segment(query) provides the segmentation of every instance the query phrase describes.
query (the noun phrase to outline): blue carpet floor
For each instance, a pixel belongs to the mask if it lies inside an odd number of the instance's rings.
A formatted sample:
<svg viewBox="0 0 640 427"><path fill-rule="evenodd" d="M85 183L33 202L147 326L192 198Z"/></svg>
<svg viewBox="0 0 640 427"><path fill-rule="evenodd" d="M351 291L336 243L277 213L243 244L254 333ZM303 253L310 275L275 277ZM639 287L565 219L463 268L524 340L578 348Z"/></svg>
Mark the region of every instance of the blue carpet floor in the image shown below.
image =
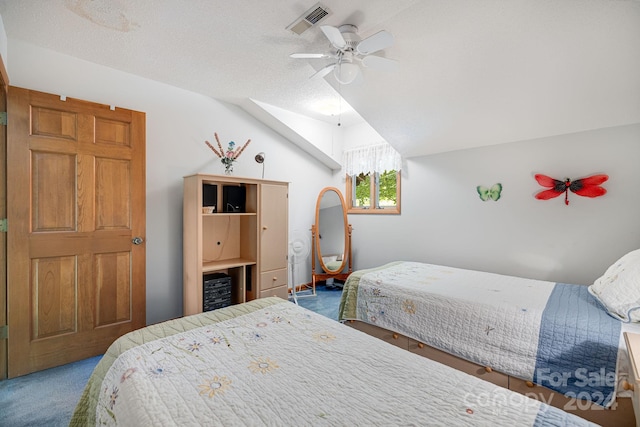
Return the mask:
<svg viewBox="0 0 640 427"><path fill-rule="evenodd" d="M8 380L0 381L0 426L14 427L31 426L67 426L88 379L101 356L98 356L76 362Z"/></svg>
<svg viewBox="0 0 640 427"><path fill-rule="evenodd" d="M101 356L98 356L73 363L8 380L0 381L0 427L28 427L43 426L50 427L67 426L88 379ZM333 319L337 320L339 304L342 292L340 288L329 289L319 285L316 289L316 296L308 296L312 291L304 291L298 292L298 304L301 306Z"/></svg>
<svg viewBox="0 0 640 427"><path fill-rule="evenodd" d="M342 292L341 288L334 287L333 289L329 289L324 286L316 286L316 296L307 296L311 294L311 290L300 291L297 293L298 305L323 315L334 320L338 320L338 310Z"/></svg>

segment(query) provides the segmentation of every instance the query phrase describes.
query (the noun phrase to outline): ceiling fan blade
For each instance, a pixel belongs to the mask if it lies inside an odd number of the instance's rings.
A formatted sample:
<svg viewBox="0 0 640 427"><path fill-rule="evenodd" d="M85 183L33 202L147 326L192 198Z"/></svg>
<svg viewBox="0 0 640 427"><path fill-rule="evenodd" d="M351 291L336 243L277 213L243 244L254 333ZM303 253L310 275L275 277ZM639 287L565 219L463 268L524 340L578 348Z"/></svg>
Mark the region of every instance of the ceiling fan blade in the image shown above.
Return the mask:
<svg viewBox="0 0 640 427"><path fill-rule="evenodd" d="M334 63L328 65L317 71L317 72L310 76L310 79L317 78L321 78L325 76L331 72L336 66L338 64Z"/></svg>
<svg viewBox="0 0 640 427"><path fill-rule="evenodd" d="M324 58L328 58L331 56L326 54L320 53L294 53L289 55L291 58L302 59L311 59Z"/></svg>
<svg viewBox="0 0 640 427"><path fill-rule="evenodd" d="M392 35L386 31L382 30L369 37L364 39L357 45L356 50L359 53L365 55L373 53L391 46L394 40Z"/></svg>
<svg viewBox="0 0 640 427"><path fill-rule="evenodd" d="M394 60L374 55L370 55L363 58L361 62L365 67L384 71L395 71L398 67L398 62Z"/></svg>
<svg viewBox="0 0 640 427"><path fill-rule="evenodd" d="M320 26L320 28L332 45L336 48L340 50L344 49L347 45L347 44L342 34L338 28L330 26Z"/></svg>

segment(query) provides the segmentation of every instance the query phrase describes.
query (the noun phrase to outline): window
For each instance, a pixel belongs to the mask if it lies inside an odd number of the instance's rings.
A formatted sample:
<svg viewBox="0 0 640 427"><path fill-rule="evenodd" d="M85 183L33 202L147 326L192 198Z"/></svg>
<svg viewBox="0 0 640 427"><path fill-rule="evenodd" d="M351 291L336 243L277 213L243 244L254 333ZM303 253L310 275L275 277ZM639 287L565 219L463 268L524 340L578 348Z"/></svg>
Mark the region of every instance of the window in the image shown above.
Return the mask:
<svg viewBox="0 0 640 427"><path fill-rule="evenodd" d="M361 214L400 214L400 171L392 170L381 173L375 172L365 173L361 173L357 175L347 175L346 179L347 209L348 213Z"/></svg>
<svg viewBox="0 0 640 427"><path fill-rule="evenodd" d="M363 214L400 214L400 181L402 162L400 154L387 143L383 142L345 150L343 154L343 163L346 174L347 213Z"/></svg>

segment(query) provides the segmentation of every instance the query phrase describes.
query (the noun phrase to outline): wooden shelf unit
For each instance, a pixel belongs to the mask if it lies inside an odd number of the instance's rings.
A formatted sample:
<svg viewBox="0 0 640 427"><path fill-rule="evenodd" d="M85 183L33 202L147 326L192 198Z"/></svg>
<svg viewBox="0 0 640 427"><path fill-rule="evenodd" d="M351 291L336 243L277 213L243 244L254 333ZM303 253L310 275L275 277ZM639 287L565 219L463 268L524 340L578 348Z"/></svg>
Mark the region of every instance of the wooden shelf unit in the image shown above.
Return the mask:
<svg viewBox="0 0 640 427"><path fill-rule="evenodd" d="M284 182L216 175L198 174L184 177L183 215L183 315L195 314L203 311L203 275L213 273L225 273L232 277L232 305L258 298L276 295L287 299L288 291L287 257L288 247L288 183ZM234 201L226 200L224 187L239 187ZM212 213L205 213L205 200L208 207L215 207ZM240 211L224 212L223 205Z"/></svg>

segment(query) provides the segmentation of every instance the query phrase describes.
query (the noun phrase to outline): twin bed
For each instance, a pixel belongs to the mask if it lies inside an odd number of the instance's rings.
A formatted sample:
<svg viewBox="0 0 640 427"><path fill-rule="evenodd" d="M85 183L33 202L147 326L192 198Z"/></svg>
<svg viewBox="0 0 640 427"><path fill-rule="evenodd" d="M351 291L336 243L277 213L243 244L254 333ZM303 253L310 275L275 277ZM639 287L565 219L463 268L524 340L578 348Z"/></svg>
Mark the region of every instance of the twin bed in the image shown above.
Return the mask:
<svg viewBox="0 0 640 427"><path fill-rule="evenodd" d="M634 251L617 261L591 287L550 282L413 262L398 262L371 269L355 271L345 283L339 313L341 321L409 350L446 363L499 385L539 399L603 424L616 425L636 425L628 387L629 365L623 337L624 332L640 332L640 325L634 322L640 300L635 291L640 288L640 251Z"/></svg>
<svg viewBox="0 0 640 427"><path fill-rule="evenodd" d="M88 383L71 421L72 426L105 425L222 425L270 425L274 426L335 425L365 426L384 425L490 425L495 426L592 425L584 419L396 347L284 300L271 297L153 325L128 334L115 341L97 366Z"/></svg>

